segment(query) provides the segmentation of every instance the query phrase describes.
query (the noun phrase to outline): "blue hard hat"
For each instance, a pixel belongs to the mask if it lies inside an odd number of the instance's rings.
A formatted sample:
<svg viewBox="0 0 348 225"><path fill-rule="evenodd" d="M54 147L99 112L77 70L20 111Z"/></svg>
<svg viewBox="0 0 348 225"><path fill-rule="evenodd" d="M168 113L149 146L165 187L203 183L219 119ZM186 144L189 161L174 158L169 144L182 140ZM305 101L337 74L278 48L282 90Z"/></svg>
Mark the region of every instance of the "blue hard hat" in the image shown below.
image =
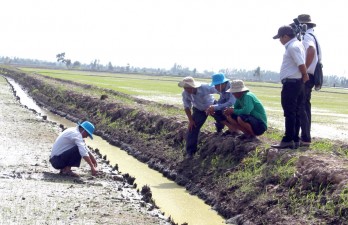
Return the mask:
<svg viewBox="0 0 348 225"><path fill-rule="evenodd" d="M78 121L78 125L82 127L89 135L92 140L93 138L93 133L95 129L95 127L92 123L88 121L84 121L83 123L79 123Z"/></svg>
<svg viewBox="0 0 348 225"><path fill-rule="evenodd" d="M210 86L213 86L221 84L227 82L225 81L229 81L229 79L227 79L223 73L218 73L213 75L212 76L212 84L211 82Z"/></svg>

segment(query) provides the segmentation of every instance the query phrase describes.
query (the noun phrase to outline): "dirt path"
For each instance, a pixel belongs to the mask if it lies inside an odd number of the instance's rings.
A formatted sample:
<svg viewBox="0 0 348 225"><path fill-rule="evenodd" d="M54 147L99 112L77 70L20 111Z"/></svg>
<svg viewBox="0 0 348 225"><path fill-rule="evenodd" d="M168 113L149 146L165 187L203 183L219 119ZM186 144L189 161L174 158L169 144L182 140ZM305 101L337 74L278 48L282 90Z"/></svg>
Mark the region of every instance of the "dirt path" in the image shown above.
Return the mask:
<svg viewBox="0 0 348 225"><path fill-rule="evenodd" d="M4 78L0 76L0 125L1 129L0 140L0 224L118 224L169 224L157 209L153 209L152 205L145 203L134 188L122 181L122 176L116 171L112 171L111 167L99 159L99 169L103 171L104 175L96 178L90 177L88 165L84 163L77 172L82 175L80 179L59 176L56 171L49 165L48 159L52 144L60 131L58 125L45 121L40 117L19 105L12 93L10 87Z"/></svg>

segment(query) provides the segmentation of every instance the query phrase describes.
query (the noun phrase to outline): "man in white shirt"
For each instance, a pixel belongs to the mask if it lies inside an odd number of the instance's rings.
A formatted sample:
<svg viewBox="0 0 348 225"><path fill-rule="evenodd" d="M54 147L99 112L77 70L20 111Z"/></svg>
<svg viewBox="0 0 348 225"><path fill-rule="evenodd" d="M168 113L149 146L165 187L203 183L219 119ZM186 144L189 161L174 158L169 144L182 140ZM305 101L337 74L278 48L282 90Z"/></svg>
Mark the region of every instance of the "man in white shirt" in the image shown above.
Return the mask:
<svg viewBox="0 0 348 225"><path fill-rule="evenodd" d="M302 44L304 45L306 52L306 58L305 63L306 61L307 72L309 76L309 80L305 84L304 106L304 110L303 115L301 118L301 141L300 146L309 146L311 142L311 133L310 135L311 127L311 93L314 86L314 72L317 64L320 59L321 62L321 50L319 42L317 42L316 35L314 38L314 28L317 25L311 21L310 15L306 14L302 14L297 17L299 23L307 25L307 29L303 37Z"/></svg>
<svg viewBox="0 0 348 225"><path fill-rule="evenodd" d="M283 85L281 93L281 102L284 113L285 121L285 134L280 143L276 145L271 146L275 148L293 148L297 147L299 142L300 117L301 107L303 107L304 84L308 79L307 69L305 63L305 49L301 42L298 41L291 26L283 26L278 29L278 33L272 39L279 39L285 48L285 52L283 56L283 60L280 72L280 79Z"/></svg>
<svg viewBox="0 0 348 225"><path fill-rule="evenodd" d="M78 127L72 127L65 130L60 134L53 145L52 150L50 157L50 162L54 168L60 170L60 174L78 177L78 175L71 170L71 167L79 167L82 158L90 165L92 175L97 175L97 163L93 155L89 151L83 139L89 137L93 140L93 133L95 128L93 124L88 121L82 123L78 123Z"/></svg>

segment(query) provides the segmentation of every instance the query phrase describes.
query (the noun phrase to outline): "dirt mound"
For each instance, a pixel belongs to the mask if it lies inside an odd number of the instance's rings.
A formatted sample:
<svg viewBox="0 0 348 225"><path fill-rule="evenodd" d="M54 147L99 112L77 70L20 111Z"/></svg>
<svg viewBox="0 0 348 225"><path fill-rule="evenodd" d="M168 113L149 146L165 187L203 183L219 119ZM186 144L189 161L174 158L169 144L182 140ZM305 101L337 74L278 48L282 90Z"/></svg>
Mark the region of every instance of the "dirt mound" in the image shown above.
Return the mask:
<svg viewBox="0 0 348 225"><path fill-rule="evenodd" d="M36 76L8 70L2 71L26 88L31 96L39 103L54 112L75 121L87 119L97 125L97 133L112 144L119 147L151 167L161 172L167 177L184 186L192 193L198 195L232 223L244 224L347 224L348 201L347 174L348 162L341 157L335 156L319 155L305 149L299 151L287 150L281 151L267 148L265 143L261 140L244 139L228 134L219 135L203 130L200 136L198 152L192 160L183 157L187 122L174 117L167 117L151 112L143 110L142 104L152 104L156 107L156 103L137 99L117 92L108 92L108 97L101 100L100 89L69 82L69 85L85 88L83 93L62 88L62 81ZM112 96L121 96L137 104L127 104ZM347 146L337 146L341 152L347 151ZM161 104L157 107L176 108Z"/></svg>

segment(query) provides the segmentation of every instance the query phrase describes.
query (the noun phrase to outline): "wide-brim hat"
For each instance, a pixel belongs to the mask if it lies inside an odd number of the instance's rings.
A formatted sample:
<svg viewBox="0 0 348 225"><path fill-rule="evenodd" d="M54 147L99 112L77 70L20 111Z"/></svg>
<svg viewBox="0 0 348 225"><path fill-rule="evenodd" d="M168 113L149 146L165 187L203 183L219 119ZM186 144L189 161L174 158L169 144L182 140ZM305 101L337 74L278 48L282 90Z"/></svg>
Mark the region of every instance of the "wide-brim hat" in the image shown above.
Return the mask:
<svg viewBox="0 0 348 225"><path fill-rule="evenodd" d="M299 14L297 18L299 22L299 23L306 24L311 24L315 27L316 25L313 21L312 23L311 16L307 14L300 14L300 16Z"/></svg>
<svg viewBox="0 0 348 225"><path fill-rule="evenodd" d="M220 84L225 83L225 82L230 80L228 79L227 79L223 73L220 73L212 75L212 81L210 85L211 86L219 85Z"/></svg>
<svg viewBox="0 0 348 225"><path fill-rule="evenodd" d="M187 87L196 88L200 87L202 84L200 82L196 82L193 77L185 77L183 80L178 83L179 88L180 87L187 88Z"/></svg>
<svg viewBox="0 0 348 225"><path fill-rule="evenodd" d="M243 84L245 83L241 80L233 80L231 83L231 88L226 91L228 92L235 93L247 91L250 90Z"/></svg>
<svg viewBox="0 0 348 225"><path fill-rule="evenodd" d="M85 121L82 123L78 122L78 125L82 127L89 135L90 138L93 139L93 133L95 129L94 125L90 122L89 121Z"/></svg>

